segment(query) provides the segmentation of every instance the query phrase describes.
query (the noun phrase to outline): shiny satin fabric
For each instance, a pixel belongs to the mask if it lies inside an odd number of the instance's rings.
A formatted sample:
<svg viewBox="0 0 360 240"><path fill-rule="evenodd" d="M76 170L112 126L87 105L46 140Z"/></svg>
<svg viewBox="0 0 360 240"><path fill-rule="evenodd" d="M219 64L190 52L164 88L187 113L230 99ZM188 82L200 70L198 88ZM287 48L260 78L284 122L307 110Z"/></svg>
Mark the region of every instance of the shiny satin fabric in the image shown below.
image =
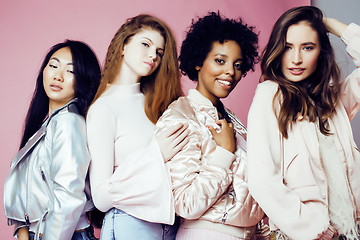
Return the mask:
<svg viewBox="0 0 360 240"><path fill-rule="evenodd" d="M186 219L198 219L235 226L242 227L254 226L261 220L264 214L260 207L251 196L248 189L246 169L247 165L246 152L246 130L237 117L227 109L227 111L236 131L237 149L234 154L218 146L214 140L207 126L211 126L217 130L221 129L215 122L218 118L217 110L207 98L203 97L197 90L190 90L188 97L184 97L179 99L170 105L168 109L158 121L156 131L161 131L171 124L175 124L179 122L188 124L190 132L189 137L189 143L172 159L167 164L171 173L176 212L180 216Z"/></svg>
<svg viewBox="0 0 360 240"><path fill-rule="evenodd" d="M77 100L72 100L65 106L53 112L51 116L46 120L40 129L27 143L19 152L13 160L10 173L6 180L4 188L4 196L5 214L9 220L9 224L30 225L30 230L36 230L36 237L43 228L43 239L70 239L77 225L80 216L84 209L87 198L84 190L85 186L85 180L90 161L86 141L86 135L85 122L82 116L78 114L75 104L72 104Z"/></svg>

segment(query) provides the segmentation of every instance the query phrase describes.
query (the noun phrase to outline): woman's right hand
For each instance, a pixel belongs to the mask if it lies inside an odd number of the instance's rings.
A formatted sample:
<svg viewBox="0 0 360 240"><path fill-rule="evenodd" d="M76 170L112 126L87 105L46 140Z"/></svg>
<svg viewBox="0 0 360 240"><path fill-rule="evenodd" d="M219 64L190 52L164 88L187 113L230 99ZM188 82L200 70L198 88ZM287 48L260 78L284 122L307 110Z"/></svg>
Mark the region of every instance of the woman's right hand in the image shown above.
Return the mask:
<svg viewBox="0 0 360 240"><path fill-rule="evenodd" d="M222 120L217 120L216 122L221 128L220 132L218 132L212 127L208 127L213 136L214 139L218 146L220 146L233 153L234 153L236 148L235 137L235 132L232 123L227 123L226 119L220 119Z"/></svg>
<svg viewBox="0 0 360 240"><path fill-rule="evenodd" d="M180 151L189 141L188 135L190 132L187 124L179 123L169 126L165 129L156 133L155 136L157 142L162 154L164 161L165 162L169 161L172 157Z"/></svg>
<svg viewBox="0 0 360 240"><path fill-rule="evenodd" d="M28 228L24 227L21 227L23 228L18 229L18 240L29 240L29 232Z"/></svg>

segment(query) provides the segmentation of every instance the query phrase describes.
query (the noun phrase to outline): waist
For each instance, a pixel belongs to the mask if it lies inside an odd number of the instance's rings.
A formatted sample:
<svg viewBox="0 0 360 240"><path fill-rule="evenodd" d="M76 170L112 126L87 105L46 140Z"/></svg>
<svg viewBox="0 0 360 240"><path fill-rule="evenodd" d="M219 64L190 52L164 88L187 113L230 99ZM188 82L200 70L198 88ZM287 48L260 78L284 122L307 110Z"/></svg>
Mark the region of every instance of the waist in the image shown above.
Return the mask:
<svg viewBox="0 0 360 240"><path fill-rule="evenodd" d="M251 237L255 234L256 228L256 224L255 226L245 227L241 227L212 222L204 220L189 220L185 219L181 224L180 227L185 228L194 228L207 229L220 232L234 236L246 239L251 239Z"/></svg>

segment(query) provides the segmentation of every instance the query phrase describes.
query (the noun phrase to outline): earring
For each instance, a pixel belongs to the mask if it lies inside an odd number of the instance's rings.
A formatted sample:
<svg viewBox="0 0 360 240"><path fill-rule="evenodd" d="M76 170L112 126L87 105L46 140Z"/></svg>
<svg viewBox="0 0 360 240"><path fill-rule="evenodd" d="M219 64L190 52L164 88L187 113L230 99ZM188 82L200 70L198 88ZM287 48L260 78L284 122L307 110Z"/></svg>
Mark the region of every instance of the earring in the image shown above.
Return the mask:
<svg viewBox="0 0 360 240"><path fill-rule="evenodd" d="M201 67L197 66L195 67L196 71L199 71L201 69L199 68Z"/></svg>

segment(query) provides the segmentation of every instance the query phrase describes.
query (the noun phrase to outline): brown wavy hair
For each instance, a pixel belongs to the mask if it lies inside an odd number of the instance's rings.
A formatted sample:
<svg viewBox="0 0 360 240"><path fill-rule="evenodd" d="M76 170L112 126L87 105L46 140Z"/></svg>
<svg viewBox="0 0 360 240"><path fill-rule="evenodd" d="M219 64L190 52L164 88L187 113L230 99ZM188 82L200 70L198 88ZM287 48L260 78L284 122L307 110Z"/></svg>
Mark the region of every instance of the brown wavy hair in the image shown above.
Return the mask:
<svg viewBox="0 0 360 240"><path fill-rule="evenodd" d="M149 28L157 31L163 36L165 43L164 52L161 63L158 67L151 75L142 77L140 80L140 88L145 96L145 112L148 118L155 124L159 118L171 102L183 95L180 78L180 73L178 67L176 41L169 27L161 20L153 16L144 14L140 14L140 15L130 18L120 27L114 36L108 48L100 85L97 92L93 103L105 92L107 84L113 82L120 70L122 61L122 53L124 47L131 37L138 33L144 28Z"/></svg>
<svg viewBox="0 0 360 240"><path fill-rule="evenodd" d="M273 100L273 108L277 115L278 124L281 133L286 139L288 136L288 129L291 129L292 125L299 117L303 117L311 122L319 120L320 132L326 135L330 134L328 123L328 119L334 115L339 94L339 84L340 72L335 60L333 49L330 43L326 28L323 22L323 15L320 9L312 6L303 6L290 9L280 16L273 28L267 45L262 54L261 67L262 77L265 81L268 80L276 82L279 86L276 94ZM281 60L286 44L286 36L288 28L292 25L302 21L306 21L318 34L320 45L320 53L316 70L310 77L299 82L293 82L285 78L281 68ZM280 102L280 107L277 112L275 105L276 100Z"/></svg>

